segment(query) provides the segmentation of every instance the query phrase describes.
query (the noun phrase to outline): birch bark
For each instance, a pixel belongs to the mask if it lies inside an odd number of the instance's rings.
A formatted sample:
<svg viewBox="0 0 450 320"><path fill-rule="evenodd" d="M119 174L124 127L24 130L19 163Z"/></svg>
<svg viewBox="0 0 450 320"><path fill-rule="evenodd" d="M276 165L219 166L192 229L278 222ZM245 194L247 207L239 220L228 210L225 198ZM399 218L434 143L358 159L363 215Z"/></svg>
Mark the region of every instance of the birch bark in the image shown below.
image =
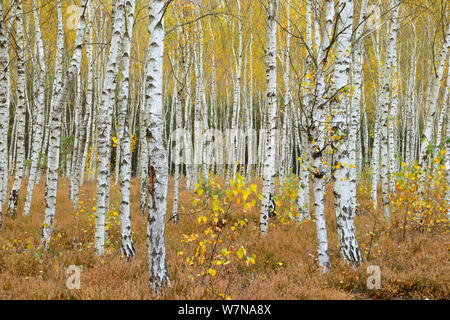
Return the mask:
<svg viewBox="0 0 450 320"><path fill-rule="evenodd" d="M38 76L37 91L35 98L36 112L37 114L34 116L35 122L33 126L33 136L30 173L28 183L27 194L25 202L23 215L29 215L32 198L37 172L37 166L39 161L41 148L44 119L44 91L46 71L43 42L40 30L40 22L39 13L37 9L36 0L33 0L33 9L34 23L37 43L36 47L37 51L37 57L36 62L38 70L37 71Z"/></svg>
<svg viewBox="0 0 450 320"><path fill-rule="evenodd" d="M81 15L78 21L78 26L74 46L74 50L69 68L66 72L66 77L63 85L61 81L55 86L56 93L54 110L51 116L50 138L49 142L48 165L46 179L46 207L41 242L48 250L54 227L55 214L56 206L56 199L58 183L59 158L61 129L61 116L63 107L66 102L69 88L74 80L76 75L80 68L83 43L83 38L86 21L86 8L89 0L83 0L81 8ZM62 57L63 45L62 41L57 49ZM60 6L60 1L57 5Z"/></svg>
<svg viewBox="0 0 450 320"><path fill-rule="evenodd" d="M267 114L268 118L266 124L266 139L263 178L263 195L260 219L260 229L262 234L267 234L268 230L268 218L274 216L276 208L274 199L275 193L275 152L276 148L275 141L277 126L277 81L276 77L277 73L276 59L277 45L277 26L276 22L277 18L278 0L268 0L267 19L267 33L266 56L266 73L267 89L266 93L267 103Z"/></svg>
<svg viewBox="0 0 450 320"><path fill-rule="evenodd" d="M339 2L338 9L340 13L337 23L337 27L340 33L337 42L335 65L334 84L334 92L342 91L337 97L337 103L334 107L333 113L335 113L334 120L335 126L333 131L338 135L338 140L335 154L334 191L337 230L340 250L340 253L344 260L352 263L357 264L361 261L361 257L359 247L355 236L354 219L356 212L356 194L356 190L352 190L352 187L356 188L356 182L352 185L350 179L350 166L355 164L350 162L347 140L347 123L346 110L350 110L350 94L349 90L351 41L353 20L353 0L345 0ZM356 146L355 136L350 136L349 143Z"/></svg>
<svg viewBox="0 0 450 320"><path fill-rule="evenodd" d="M120 110L120 115L119 119L122 123L122 131L120 145L122 157L121 162L122 166L121 171L120 187L121 199L120 211L121 225L121 230L122 250L127 260L135 256L135 250L133 244L131 228L130 205L130 190L131 168L131 153L129 127L127 113L128 109L129 77L130 56L131 42L133 27L135 4L135 0L126 0L125 5L125 11L126 15L125 24L125 30L123 40L123 50L122 61L123 65L121 87Z"/></svg>
<svg viewBox="0 0 450 320"><path fill-rule="evenodd" d="M114 18L112 26L112 34L110 48L106 65L106 71L101 94L101 102L99 106L97 141L98 147L97 182L96 224L95 241L96 254L101 257L104 253L105 237L105 218L108 206L109 192L110 157L108 149L110 145L111 125L111 109L114 104L114 94L117 85L116 81L116 77L118 70L118 55L121 37L121 33L124 23L124 0L116 1Z"/></svg>
<svg viewBox="0 0 450 320"><path fill-rule="evenodd" d="M399 9L395 1L390 2L390 7L394 8L390 18L390 27L386 57L385 67L383 72L383 76L380 100L380 123L381 139L380 143L381 155L381 169L382 197L384 216L388 222L390 218L389 181L389 166L390 156L388 147L389 143L388 138L389 107L390 95L392 90L392 86L390 77L392 72L393 59L395 55L394 51L396 47L398 23L396 22L398 19Z"/></svg>
<svg viewBox="0 0 450 320"><path fill-rule="evenodd" d="M353 202L353 206L356 210L358 206L356 194L357 184L357 142L361 120L360 107L361 109L361 102L363 63L363 53L364 51L362 35L367 19L367 10L368 0L362 0L359 22L354 39L353 53L351 70L352 74L352 88L353 94L351 97L351 116L348 141L349 145L349 178L350 182L351 198Z"/></svg>
<svg viewBox="0 0 450 320"><path fill-rule="evenodd" d="M8 163L8 152L7 141L9 125L9 101L8 97L9 93L9 86L10 86L8 77L9 67L9 62L8 43L6 33L7 32L3 14L3 1L0 1L0 61L1 65L0 82L0 231L2 227L2 210L4 199L3 195L7 189Z"/></svg>
<svg viewBox="0 0 450 320"><path fill-rule="evenodd" d="M448 108L447 111L447 119L446 134L445 147L446 145L445 161L447 185L446 200L445 198L448 210L447 208L447 220L450 220L450 108Z"/></svg>
<svg viewBox="0 0 450 320"><path fill-rule="evenodd" d="M439 64L436 75L432 80L432 87L430 93L429 109L426 118L422 135L420 149L420 155L419 162L424 172L427 164L428 156L428 147L432 144L432 140L434 124L434 119L437 108L439 93L440 85L443 81L443 76L445 65L446 60L450 47L450 26L447 26L447 28L441 50L439 60Z"/></svg>
<svg viewBox="0 0 450 320"><path fill-rule="evenodd" d="M325 118L326 114L325 105L326 90L325 75L325 71L327 63L327 55L329 48L333 23L334 11L334 2L330 0L326 0L325 5L325 28L320 41L319 34L319 11L318 4L314 1L314 13L315 39L319 64L317 67L315 89L315 104L313 109L311 109L312 119L311 131L308 135L308 142L311 149L311 157L312 177L314 192L314 200L317 240L318 252L318 263L324 273L329 270L330 264L325 214L325 182L326 176L325 167L326 161L323 153L326 146L326 141L324 136L325 128Z"/></svg>
<svg viewBox="0 0 450 320"><path fill-rule="evenodd" d="M164 38L164 22L165 2L161 0L151 0L148 7L150 40L147 59L148 63L146 78L146 121L146 135L148 150L150 156L149 165L149 188L151 200L149 204L147 235L149 274L149 286L153 293L159 292L162 286L170 285L166 258L165 239L165 223L167 196L168 170L166 145L164 139L164 118L162 98L163 70Z"/></svg>
<svg viewBox="0 0 450 320"><path fill-rule="evenodd" d="M17 56L17 103L15 116L17 117L16 129L17 131L17 136L15 141L17 152L15 164L15 176L9 199L8 210L9 215L14 216L17 214L18 197L21 187L24 170L25 154L25 119L26 115L25 102L25 81L26 81L24 53L24 36L23 32L24 18L22 5L22 1L16 1L15 5L16 15L16 34Z"/></svg>

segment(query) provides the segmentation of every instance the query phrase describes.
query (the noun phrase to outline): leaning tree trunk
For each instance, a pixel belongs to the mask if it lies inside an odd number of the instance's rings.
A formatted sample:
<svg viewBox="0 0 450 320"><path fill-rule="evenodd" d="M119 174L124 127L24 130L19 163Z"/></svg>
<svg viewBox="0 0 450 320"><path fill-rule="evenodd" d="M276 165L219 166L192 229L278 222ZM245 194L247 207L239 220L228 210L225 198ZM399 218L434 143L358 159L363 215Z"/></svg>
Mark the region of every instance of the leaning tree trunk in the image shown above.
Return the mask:
<svg viewBox="0 0 450 320"><path fill-rule="evenodd" d="M33 136L31 160L31 165L28 183L27 192L23 214L28 215L30 211L31 203L37 172L37 168L40 156L44 119L44 101L45 79L45 73L46 71L44 55L44 50L42 38L40 30L40 25L39 12L36 5L36 0L34 0L33 3L34 18L37 46L37 56L36 63L38 67L38 75L39 83L37 83L37 91L34 103L36 106L37 115L34 115L35 122L33 126Z"/></svg>
<svg viewBox="0 0 450 320"><path fill-rule="evenodd" d="M445 87L443 99L443 103L441 111L439 118L437 122L438 128L437 126L436 141L436 145L439 149L440 148L442 139L442 130L444 129L444 125L448 107L449 107L449 102L448 100L450 88L450 64L448 64L447 69L447 74L448 74L447 78L447 82ZM446 138L449 136L445 137L444 141L444 143Z"/></svg>
<svg viewBox="0 0 450 320"><path fill-rule="evenodd" d="M86 160L90 145L91 135L92 116L93 96L93 75L95 71L93 59L92 37L94 24L93 23L94 18L92 8L92 6L89 6L89 16L92 17L87 27L86 34L87 42L90 44L86 46L86 54L88 67L87 70L87 84L86 95L85 114L85 118L82 130L82 137L85 142L81 160L80 171L80 179L79 183L81 187L84 183L84 180L86 168ZM93 155L91 153L91 158Z"/></svg>
<svg viewBox="0 0 450 320"><path fill-rule="evenodd" d="M148 30L150 35L148 55L147 59L148 65L146 76L146 121L146 137L149 157L149 186L150 196L148 218L147 235L149 274L149 285L153 293L159 292L162 287L170 284L166 259L165 238L165 222L167 198L168 171L167 154L164 138L164 119L162 93L163 75L164 39L164 25L163 18L165 10L165 2L161 0L151 0L148 8L150 25Z"/></svg>
<svg viewBox="0 0 450 320"><path fill-rule="evenodd" d="M427 101L429 105L429 110L425 122L421 140L419 163L425 173L429 154L429 146L432 145L432 140L434 124L434 119L437 107L439 95L439 91L441 83L443 83L443 79L445 64L448 53L450 49L450 26L447 26L447 30L445 34L444 40L441 51L439 61L439 65L436 73L431 82L432 86L430 90L430 101Z"/></svg>
<svg viewBox="0 0 450 320"><path fill-rule="evenodd" d="M0 230L2 227L2 210L4 198L3 197L4 192L7 187L7 179L4 178L8 176L8 154L7 141L9 125L9 101L8 97L9 93L9 80L7 75L9 71L9 60L8 45L5 22L3 18L3 0L0 3L0 59L1 66L0 81Z"/></svg>
<svg viewBox="0 0 450 320"><path fill-rule="evenodd" d="M17 154L15 164L15 174L13 186L10 192L8 211L9 215L14 216L17 214L17 209L19 192L21 187L24 170L25 154L25 119L26 115L25 100L25 90L26 80L24 54L23 16L22 3L21 1L16 1L16 10L17 14L16 19L16 34L17 56L17 104L15 114L17 121L16 127L17 135L15 143L17 150L16 149Z"/></svg>
<svg viewBox="0 0 450 320"><path fill-rule="evenodd" d="M54 222L55 216L58 179L60 142L61 132L61 119L63 107L65 105L70 85L72 84L80 68L83 43L83 38L86 21L86 7L89 0L82 1L81 13L75 39L74 50L70 65L66 73L64 84L58 83L55 89L56 95L55 103L53 112L51 116L50 133L48 160L48 166L46 178L46 207L41 241L41 245L44 245L48 250L54 227ZM62 53L63 49L63 43L59 42L57 50Z"/></svg>

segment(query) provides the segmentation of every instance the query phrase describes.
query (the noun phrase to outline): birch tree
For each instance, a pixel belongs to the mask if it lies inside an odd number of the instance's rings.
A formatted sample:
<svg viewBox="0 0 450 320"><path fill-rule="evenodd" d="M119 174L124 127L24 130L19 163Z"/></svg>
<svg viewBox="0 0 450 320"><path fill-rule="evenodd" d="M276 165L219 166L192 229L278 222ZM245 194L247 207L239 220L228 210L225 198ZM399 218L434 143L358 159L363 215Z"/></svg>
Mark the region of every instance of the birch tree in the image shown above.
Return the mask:
<svg viewBox="0 0 450 320"><path fill-rule="evenodd" d="M130 138L127 112L129 99L128 95L129 89L129 74L131 41L133 28L135 0L126 0L125 5L125 11L126 15L125 24L125 30L123 40L123 44L122 62L123 66L122 71L121 92L119 121L122 123L122 129L120 145L122 157L122 165L120 186L121 200L120 210L121 228L122 250L125 256L129 259L135 255L135 250L133 245L131 228L130 213L130 190L131 168L131 161Z"/></svg>
<svg viewBox="0 0 450 320"><path fill-rule="evenodd" d="M356 193L352 192L350 178L350 166L355 164L350 162L348 146L345 140L348 133L346 111L350 109L349 79L350 73L350 63L351 59L350 55L353 18L353 0L340 1L338 9L340 13L337 23L337 28L341 32L337 40L334 79L334 90L343 92L336 97L337 102L333 109L335 127L333 129L338 139L335 156L334 187L334 192L337 230L339 242L340 253L344 260L354 263L359 263L361 260L360 250L355 236L354 219L356 212L356 199L351 197L356 197ZM349 140L350 145L356 145L356 140ZM354 135L351 138L355 139Z"/></svg>
<svg viewBox="0 0 450 320"><path fill-rule="evenodd" d="M445 199L447 206L447 219L450 220L450 108L448 108L447 111L447 119L446 134L446 138L445 145L446 143L445 163L446 177L448 186Z"/></svg>
<svg viewBox="0 0 450 320"><path fill-rule="evenodd" d="M385 67L383 71L383 76L380 101L380 123L381 139L380 143L381 149L381 166L382 196L384 215L385 219L389 221L391 212L390 208L389 191L389 157L393 157L395 155L390 155L388 147L389 143L388 138L389 106L390 96L392 89L392 85L390 76L392 72L393 60L395 56L394 51L396 48L398 25L397 21L399 13L399 9L397 1L391 1L390 6L393 10L390 16L390 26L388 43L386 53Z"/></svg>
<svg viewBox="0 0 450 320"><path fill-rule="evenodd" d="M0 61L1 65L0 82L0 231L2 227L2 209L4 200L3 195L7 188L7 179L4 178L8 176L8 153L7 142L9 122L9 117L10 113L9 108L9 79L7 75L9 71L9 61L8 44L6 32L7 32L3 11L3 0L0 3Z"/></svg>
<svg viewBox="0 0 450 320"><path fill-rule="evenodd" d="M35 63L37 65L38 83L36 84L37 88L37 92L35 98L36 111L35 120L33 127L33 136L31 160L31 165L24 208L24 215L28 215L30 211L32 197L38 168L37 168L40 156L44 121L44 101L45 81L46 71L43 42L40 30L40 22L39 13L37 9L36 1L33 1L33 9L34 23L37 45L36 47L37 51L37 55Z"/></svg>
<svg viewBox="0 0 450 320"><path fill-rule="evenodd" d="M73 82L80 68L83 44L83 38L86 21L87 5L89 0L83 0L81 7L81 14L78 20L78 24L72 57L69 67L66 72L64 81L56 84L55 91L56 95L54 107L51 117L47 174L46 175L46 207L42 232L41 245L44 245L48 250L54 227L56 204L56 200L58 184L58 171L60 167L59 154L60 149L61 127L61 123L62 111L66 101L69 89ZM62 57L63 48L63 44L61 41L57 49ZM59 14L61 12L58 7ZM57 5L60 6L60 1Z"/></svg>
<svg viewBox="0 0 450 320"><path fill-rule="evenodd" d="M351 197L354 202L353 206L357 208L358 204L356 202L357 178L357 144L356 142L359 131L361 119L361 115L360 111L361 105L362 83L363 65L363 55L364 51L362 35L367 19L367 10L368 0L363 0L361 6L359 21L355 34L354 41L351 70L352 80L352 86L353 94L351 97L351 117L349 129L349 173L350 189L352 193ZM368 145L369 144L365 144L367 149Z"/></svg>
<svg viewBox="0 0 450 320"><path fill-rule="evenodd" d="M16 19L16 35L17 57L17 102L15 114L17 118L16 127L16 131L17 135L15 141L17 152L15 163L15 173L14 180L9 199L8 210L9 215L14 216L17 214L17 209L19 193L21 186L24 172L25 154L25 119L26 115L25 102L25 62L24 57L23 10L21 1L15 1Z"/></svg>
<svg viewBox="0 0 450 320"><path fill-rule="evenodd" d="M447 27L441 50L439 57L439 64L437 67L437 71L435 75L432 79L429 98L428 104L429 108L427 114L421 139L420 150L420 156L419 160L423 171L425 171L429 154L429 146L432 145L433 139L432 141L435 116L437 108L439 95L440 86L443 81L444 72L445 64L450 47L450 26Z"/></svg>
<svg viewBox="0 0 450 320"><path fill-rule="evenodd" d="M266 91L267 105L267 119L265 123L266 138L264 163L262 201L260 220L260 229L262 234L267 234L268 230L268 218L275 216L275 203L274 199L275 193L275 150L277 123L277 82L276 78L277 72L276 58L277 44L277 22L276 24L278 5L278 0L268 0L267 13L266 11L267 27L266 60L266 71L267 87Z"/></svg>
<svg viewBox="0 0 450 320"><path fill-rule="evenodd" d="M160 288L170 284L166 259L165 238L165 222L167 198L168 171L167 152L164 137L164 119L162 93L163 75L164 33L164 15L167 4L162 0L151 0L148 7L149 21L149 26L148 30L150 35L148 52L147 56L145 113L147 113L145 127L149 159L149 190L151 201L149 201L148 214L147 239L149 271L149 286L153 293L159 292Z"/></svg>
<svg viewBox="0 0 450 320"><path fill-rule="evenodd" d="M314 193L314 201L317 239L318 257L318 262L323 272L328 272L330 265L325 214L325 182L326 176L325 167L327 164L323 153L327 145L325 134L326 101L327 83L326 85L325 73L329 57L328 56L330 48L330 40L333 36L332 31L334 12L334 2L330 0L325 0L325 26L320 40L319 35L319 11L318 4L314 1L314 9L315 41L317 49L317 59L318 63L315 78L314 97L314 105L308 110L311 118L311 132L308 133L308 143L310 147L312 174L312 178Z"/></svg>

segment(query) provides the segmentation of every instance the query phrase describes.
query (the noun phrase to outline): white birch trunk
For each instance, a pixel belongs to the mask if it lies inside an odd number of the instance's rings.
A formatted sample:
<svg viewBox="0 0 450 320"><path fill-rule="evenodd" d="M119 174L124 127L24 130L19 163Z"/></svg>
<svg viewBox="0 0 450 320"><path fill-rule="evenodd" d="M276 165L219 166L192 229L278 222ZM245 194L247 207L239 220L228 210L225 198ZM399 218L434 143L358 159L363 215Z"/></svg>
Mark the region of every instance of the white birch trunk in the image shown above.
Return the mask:
<svg viewBox="0 0 450 320"><path fill-rule="evenodd" d="M446 136L445 145L446 149L445 158L445 168L446 172L447 188L446 197L445 199L447 207L447 220L450 220L450 108L448 108L447 111L447 117Z"/></svg>
<svg viewBox="0 0 450 320"><path fill-rule="evenodd" d="M7 141L9 125L9 87L10 87L8 74L9 72L9 63L8 42L6 32L7 32L3 14L3 0L0 3L0 59L1 66L0 81L0 231L2 227L2 209L4 201L4 195L7 190L8 164L8 150Z"/></svg>
<svg viewBox="0 0 450 320"><path fill-rule="evenodd" d="M380 143L381 149L381 169L382 195L383 210L385 219L388 221L390 220L390 210L389 187L389 168L390 156L388 146L389 145L388 136L389 108L390 95L392 90L392 86L390 78L392 71L393 59L395 55L394 51L396 47L398 23L396 21L398 18L399 10L398 6L393 5L394 1L391 1L391 7L394 8L390 18L390 29L387 48L385 66L383 73L383 77L380 98L380 123L381 139Z"/></svg>
<svg viewBox="0 0 450 320"><path fill-rule="evenodd" d="M45 76L46 70L45 63L43 42L40 30L40 22L39 13L37 9L36 0L33 0L33 9L34 23L36 35L37 46L37 57L36 61L38 69L37 71L39 83L36 84L37 88L37 93L35 97L36 115L34 115L35 122L33 126L33 136L30 173L28 183L27 194L25 202L23 215L29 215L32 198L37 172L37 166L39 161L41 148L44 119L44 98Z"/></svg>
<svg viewBox="0 0 450 320"><path fill-rule="evenodd" d="M26 77L25 71L23 29L23 13L21 1L16 1L16 38L15 40L17 47L17 103L15 116L17 117L17 121L16 125L17 135L15 142L17 153L15 164L15 174L13 186L10 192L8 211L9 215L14 216L17 214L18 197L21 187L24 170L25 154L25 104L25 75Z"/></svg>
<svg viewBox="0 0 450 320"><path fill-rule="evenodd" d="M56 205L57 188L58 184L59 156L61 131L61 112L65 104L70 86L80 68L82 51L83 38L86 20L86 8L88 0L82 1L81 14L78 24L74 46L74 50L70 65L66 73L66 77L63 85L61 81L55 88L56 97L54 101L54 110L51 116L50 138L49 143L48 166L46 178L46 207L41 241L41 245L43 245L48 249L54 228L54 224ZM63 44L61 41L57 50L63 52Z"/></svg>
<svg viewBox="0 0 450 320"><path fill-rule="evenodd" d="M153 293L159 292L161 288L170 284L166 259L165 238L165 222L167 198L168 171L167 154L164 138L164 122L162 93L163 75L164 31L164 20L165 4L163 0L151 0L148 9L150 25L148 30L150 35L148 55L147 57L148 65L146 76L146 111L147 115L146 132L148 151L150 156L149 163L149 188L151 200L149 204L147 235L149 274L149 286Z"/></svg>
<svg viewBox="0 0 450 320"><path fill-rule="evenodd" d="M144 109L145 103L145 95L143 92L142 97L140 116L140 125L139 130L140 130L139 134L140 138L140 158L139 160L141 172L140 174L141 178L141 182L140 186L141 190L140 199L140 209L143 214L146 212L147 200L148 192L147 188L148 170L148 155L147 140L145 137L145 124L146 122ZM142 91L145 92L145 78L142 82Z"/></svg>
<svg viewBox="0 0 450 320"><path fill-rule="evenodd" d="M282 131L281 152L279 173L280 175L280 184L283 185L285 180L288 173L289 164L289 150L288 141L290 141L290 137L289 133L291 128L292 123L291 118L291 98L290 79L291 81L290 72L290 44L291 40L290 13L290 0L288 0L286 3L287 29L285 53L284 68L284 82L285 86L284 105L284 114Z"/></svg>
<svg viewBox="0 0 450 320"><path fill-rule="evenodd" d="M434 119L437 108L439 93L440 86L443 81L443 76L445 65L446 60L450 47L450 26L447 26L447 28L442 46L439 59L439 63L437 71L435 75L432 80L432 86L430 90L429 101L428 100L429 109L425 120L423 133L422 134L420 149L420 156L419 160L423 171L425 171L427 164L429 147L433 142L432 140L434 124Z"/></svg>
<svg viewBox="0 0 450 320"><path fill-rule="evenodd" d="M312 116L312 132L308 136L311 152L312 180L313 180L315 213L318 253L318 261L323 273L328 272L330 265L325 214L325 183L326 175L324 162L325 158L323 154L326 146L325 136L324 138L326 112L324 104L325 88L326 88L325 77L326 51L330 43L331 34L334 14L334 3L330 0L326 0L325 5L325 30L322 36L321 44L318 36L319 30L319 11L318 4L314 3L314 22L316 33L315 39L318 50L318 60L320 63L317 68L315 92L317 96L317 101L314 110L311 110Z"/></svg>
<svg viewBox="0 0 450 320"><path fill-rule="evenodd" d="M355 158L353 163L350 162L348 146L346 139L347 135L347 123L346 110L350 110L350 90L349 85L350 79L350 64L351 60L350 55L353 18L353 0L340 1L338 9L340 13L337 24L340 34L337 40L336 57L335 63L334 92L341 91L337 98L338 102L334 109L335 113L334 120L335 127L334 132L340 137L337 143L335 157L334 186L334 193L337 229L340 251L340 253L344 260L357 265L361 260L360 250L355 236L354 219L356 212L356 190L351 189L356 187L356 180L352 185L350 179L350 166L355 165ZM349 136L349 144L356 147L356 136Z"/></svg>
<svg viewBox="0 0 450 320"><path fill-rule="evenodd" d="M277 124L277 68L276 64L277 42L277 22L278 0L268 0L267 17L267 33L266 56L266 68L267 90L266 94L267 100L267 114L268 118L266 124L266 140L264 161L262 203L260 219L260 230L263 235L268 234L269 217L275 216L276 207L274 199L275 193L275 155L276 147L275 143Z"/></svg>
<svg viewBox="0 0 450 320"><path fill-rule="evenodd" d="M84 123L83 134L85 143L84 146L81 160L80 173L80 179L79 183L81 187L84 183L86 168L86 163L87 155L89 151L91 136L92 115L93 101L93 76L95 71L93 59L92 38L93 29L94 23L94 17L92 5L89 5L89 13L90 21L86 31L86 40L89 44L85 47L86 49L86 54L88 67L87 70L87 80L86 99L85 110L86 110ZM91 154L91 158L95 155Z"/></svg>
<svg viewBox="0 0 450 320"><path fill-rule="evenodd" d="M399 77L399 71L397 65L397 43L396 41L392 43L391 73L389 73L392 78L392 91L388 123L388 137L389 159L390 190L390 194L394 194L396 190L396 180L395 175L398 171L398 159L396 139L396 134L398 130L397 126L400 82ZM399 27L398 11L396 12L393 20L392 21L391 34L395 34L396 40ZM400 10L397 8L393 10Z"/></svg>
<svg viewBox="0 0 450 320"><path fill-rule="evenodd" d="M186 81L186 77L188 73L188 63L186 55L186 51L184 47L181 51L181 63L179 63L181 66L181 77L178 84L176 86L177 91L175 98L175 128L177 131L182 129L182 108L181 104L185 85ZM179 186L179 182L180 168L183 162L179 163L175 162L174 185L174 196L172 212L172 218L174 223L177 224L179 219L178 214L178 202ZM177 152L176 154L176 160L180 156ZM186 155L184 155L184 159L186 160ZM183 144L184 142L184 136L183 138ZM177 143L181 143L178 140ZM215 100L215 97L212 98Z"/></svg>
<svg viewBox="0 0 450 320"><path fill-rule="evenodd" d="M362 87L363 61L363 56L364 52L363 41L361 38L366 22L367 16L367 8L368 0L362 0L359 22L355 36L351 69L352 75L352 88L348 90L353 90L353 94L351 97L351 111L348 142L349 146L349 179L350 183L351 199L353 202L353 207L357 209L358 205L356 196L357 184L357 153L358 155L357 143L360 130L361 116L360 112ZM362 167L362 161L359 161L360 167Z"/></svg>
<svg viewBox="0 0 450 320"><path fill-rule="evenodd" d="M135 251L133 244L131 228L130 205L130 190L131 168L131 158L130 139L128 119L127 115L128 107L128 103L130 60L131 39L132 37L134 16L135 4L135 0L126 0L125 5L126 18L125 25L125 30L123 40L123 50L122 61L123 65L122 74L120 108L120 114L119 118L122 123L122 131L120 144L121 152L121 176L120 183L121 203L120 207L121 229L122 251L127 259L134 257Z"/></svg>
<svg viewBox="0 0 450 320"><path fill-rule="evenodd" d="M445 119L447 112L449 102L448 102L450 87L450 65L448 65L447 70L447 81L446 85L444 89L443 103L441 111L439 118L437 122L436 145L438 148L441 146L442 140L442 131L444 127ZM444 141L445 143L445 138Z"/></svg>
<svg viewBox="0 0 450 320"><path fill-rule="evenodd" d="M96 221L95 242L96 254L101 257L104 253L105 239L105 219L106 213L109 207L109 176L110 172L109 165L110 159L109 152L111 129L111 119L112 115L111 110L114 104L114 95L116 88L116 77L118 70L118 54L121 37L121 30L124 24L124 1L121 0L115 3L115 12L112 27L112 35L109 53L106 65L106 71L101 94L101 104L99 105L97 141L98 145L97 181L96 210Z"/></svg>

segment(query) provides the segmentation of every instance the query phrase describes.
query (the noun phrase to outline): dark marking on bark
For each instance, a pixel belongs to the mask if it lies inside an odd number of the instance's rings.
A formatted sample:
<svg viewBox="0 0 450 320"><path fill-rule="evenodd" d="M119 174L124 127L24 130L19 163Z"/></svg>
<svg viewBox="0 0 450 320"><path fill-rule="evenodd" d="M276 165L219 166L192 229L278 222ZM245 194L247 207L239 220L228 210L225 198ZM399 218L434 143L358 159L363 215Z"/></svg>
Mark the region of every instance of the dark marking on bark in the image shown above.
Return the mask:
<svg viewBox="0 0 450 320"><path fill-rule="evenodd" d="M150 166L149 169L149 179L150 179L148 187L149 192L152 197L154 196L155 186L154 186L156 178L156 171L154 167L152 166Z"/></svg>
<svg viewBox="0 0 450 320"><path fill-rule="evenodd" d="M269 214L269 218L272 218L276 216L276 205L274 199L273 200L273 196L270 192L269 197L269 205L268 210Z"/></svg>

